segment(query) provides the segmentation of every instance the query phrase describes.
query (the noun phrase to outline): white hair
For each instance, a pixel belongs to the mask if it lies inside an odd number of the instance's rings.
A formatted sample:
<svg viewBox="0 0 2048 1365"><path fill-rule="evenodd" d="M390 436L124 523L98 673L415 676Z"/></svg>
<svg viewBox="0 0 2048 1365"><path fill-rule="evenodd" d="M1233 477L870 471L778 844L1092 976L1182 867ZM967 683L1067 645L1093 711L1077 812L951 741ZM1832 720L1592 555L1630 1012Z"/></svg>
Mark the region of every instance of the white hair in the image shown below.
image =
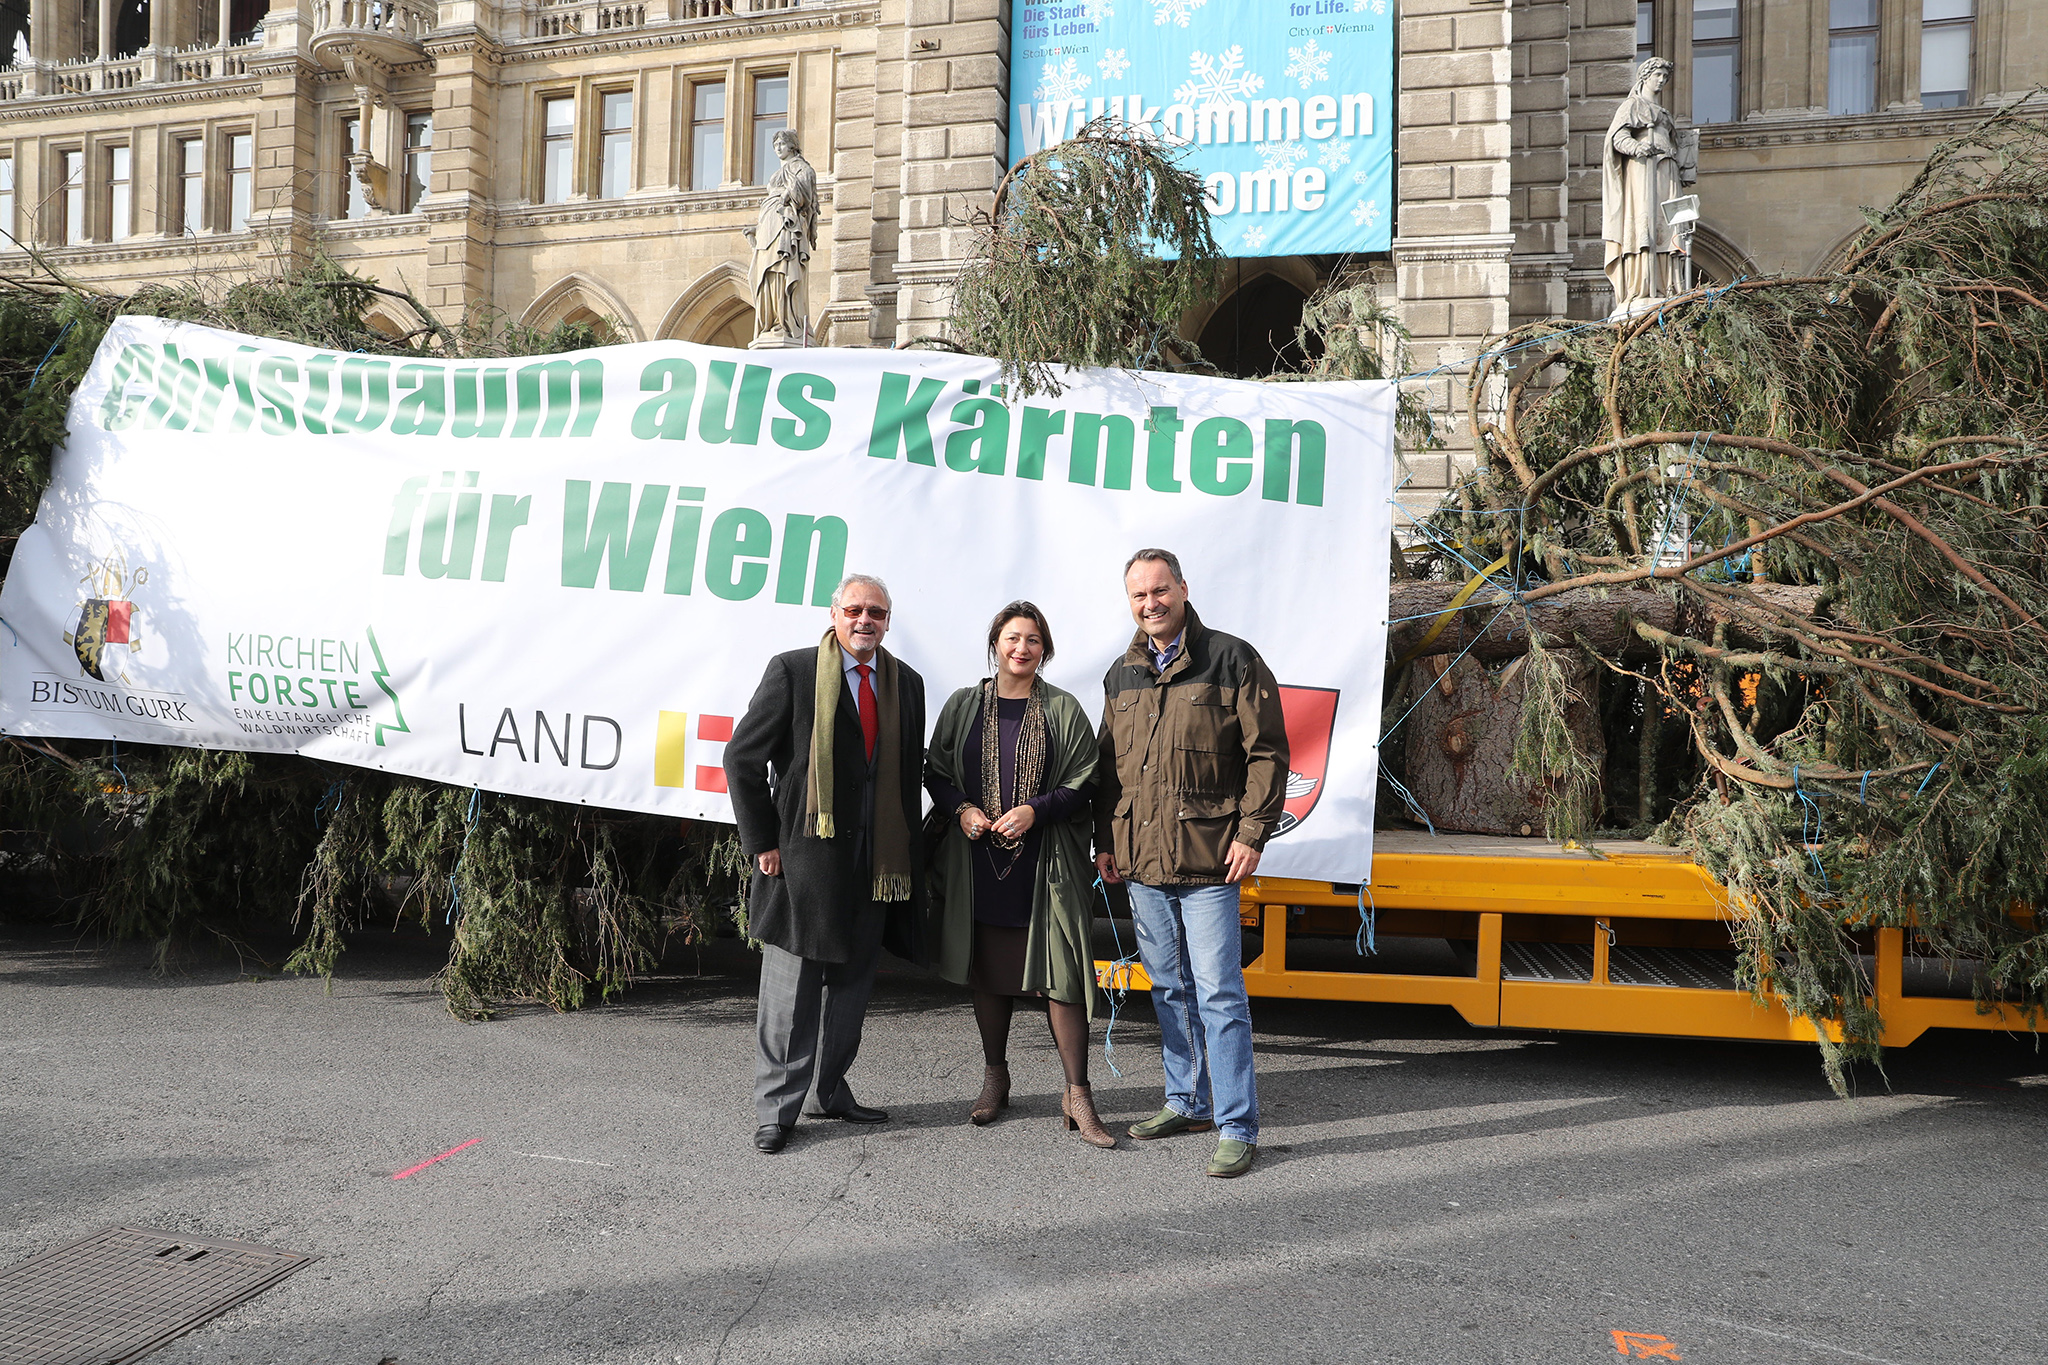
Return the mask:
<svg viewBox="0 0 2048 1365"><path fill-rule="evenodd" d="M848 588L854 585L865 585L873 588L883 596L886 605L893 609L893 600L887 586L880 578L870 575L856 573L848 575L842 579L832 594L831 605L836 608L841 604L841 600Z"/></svg>

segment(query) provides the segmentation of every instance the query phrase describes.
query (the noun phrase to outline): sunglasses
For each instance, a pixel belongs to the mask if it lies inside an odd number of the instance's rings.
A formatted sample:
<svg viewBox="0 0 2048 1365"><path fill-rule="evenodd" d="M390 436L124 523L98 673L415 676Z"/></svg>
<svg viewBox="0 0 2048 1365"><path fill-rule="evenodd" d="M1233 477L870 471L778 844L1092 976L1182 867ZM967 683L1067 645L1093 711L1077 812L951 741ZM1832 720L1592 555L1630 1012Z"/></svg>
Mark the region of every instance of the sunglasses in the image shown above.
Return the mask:
<svg viewBox="0 0 2048 1365"><path fill-rule="evenodd" d="M865 614L869 619L879 623L888 621L891 613L889 608L872 606L855 605L851 606L841 606L836 609L850 618L858 618Z"/></svg>

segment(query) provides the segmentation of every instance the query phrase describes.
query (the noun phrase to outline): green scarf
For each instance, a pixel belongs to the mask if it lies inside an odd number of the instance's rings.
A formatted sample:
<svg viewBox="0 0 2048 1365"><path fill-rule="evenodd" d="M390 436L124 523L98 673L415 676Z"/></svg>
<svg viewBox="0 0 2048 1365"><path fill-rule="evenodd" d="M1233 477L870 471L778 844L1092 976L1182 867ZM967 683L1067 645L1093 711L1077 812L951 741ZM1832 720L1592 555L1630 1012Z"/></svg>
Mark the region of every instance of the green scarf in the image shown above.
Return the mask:
<svg viewBox="0 0 2048 1365"><path fill-rule="evenodd" d="M878 714L873 835L871 857L873 876L872 899L878 902L909 901L912 889L912 863L910 830L903 811L898 667L892 655L879 648L875 654L873 679ZM841 645L834 631L827 630L820 644L815 680L814 717L807 782L805 824L817 838L836 838L834 803L834 745L841 690L846 684Z"/></svg>

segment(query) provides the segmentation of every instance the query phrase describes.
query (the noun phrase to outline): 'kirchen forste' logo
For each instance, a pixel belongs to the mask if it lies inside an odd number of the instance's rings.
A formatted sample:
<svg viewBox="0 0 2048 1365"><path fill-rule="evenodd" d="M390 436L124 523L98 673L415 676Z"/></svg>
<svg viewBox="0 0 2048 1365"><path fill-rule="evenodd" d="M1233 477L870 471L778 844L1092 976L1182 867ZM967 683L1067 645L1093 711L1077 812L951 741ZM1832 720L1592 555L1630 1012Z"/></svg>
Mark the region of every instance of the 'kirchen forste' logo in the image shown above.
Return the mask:
<svg viewBox="0 0 2048 1365"><path fill-rule="evenodd" d="M137 604L128 595L148 584L148 568L137 568L130 575L124 558L117 553L109 555L79 580L85 592L78 605L77 625L62 638L71 646L85 674L98 681L127 681L108 651L115 646L126 646L131 653L142 648L142 636Z"/></svg>
<svg viewBox="0 0 2048 1365"><path fill-rule="evenodd" d="M1334 689L1280 685L1279 690L1290 757L1284 808L1269 837L1277 838L1291 831L1307 818L1319 800L1324 787L1335 713L1341 691Z"/></svg>

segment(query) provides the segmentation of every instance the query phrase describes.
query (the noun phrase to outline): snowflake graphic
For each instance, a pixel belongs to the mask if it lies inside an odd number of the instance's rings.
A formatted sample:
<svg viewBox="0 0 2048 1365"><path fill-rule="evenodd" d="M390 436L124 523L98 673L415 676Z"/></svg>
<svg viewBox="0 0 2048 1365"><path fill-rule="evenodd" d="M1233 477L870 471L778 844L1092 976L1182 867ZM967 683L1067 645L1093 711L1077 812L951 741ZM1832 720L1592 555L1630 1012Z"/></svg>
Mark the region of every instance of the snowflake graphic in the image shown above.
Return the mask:
<svg viewBox="0 0 2048 1365"><path fill-rule="evenodd" d="M1174 96L1176 101L1198 108L1247 98L1264 88L1264 78L1245 70L1243 48L1236 44L1214 55L1198 51L1191 52L1189 63L1191 78L1175 89Z"/></svg>
<svg viewBox="0 0 2048 1365"><path fill-rule="evenodd" d="M1258 149L1265 170L1272 171L1290 172L1309 156L1308 149L1298 141L1263 142Z"/></svg>
<svg viewBox="0 0 2048 1365"><path fill-rule="evenodd" d="M1303 48L1288 47L1289 63L1284 69L1283 79L1295 79L1303 90L1308 89L1312 82L1329 79L1328 66L1333 54L1329 50L1321 49L1315 39L1311 38Z"/></svg>
<svg viewBox="0 0 2048 1365"><path fill-rule="evenodd" d="M1356 202L1351 211L1351 215L1354 225L1370 228L1375 225L1381 216L1376 200L1361 198Z"/></svg>
<svg viewBox="0 0 2048 1365"><path fill-rule="evenodd" d="M1320 165L1328 172L1334 173L1349 165L1353 158L1351 148L1344 141L1332 140L1325 144L1318 160Z"/></svg>
<svg viewBox="0 0 2048 1365"><path fill-rule="evenodd" d="M1077 58L1069 57L1057 67L1047 66L1032 98L1039 102L1071 100L1081 95L1092 83L1092 79L1078 72Z"/></svg>
<svg viewBox="0 0 2048 1365"><path fill-rule="evenodd" d="M1241 235L1240 240L1245 249L1255 252L1264 247L1268 235L1263 227L1255 225L1246 229Z"/></svg>
<svg viewBox="0 0 2048 1365"><path fill-rule="evenodd" d="M1106 83L1119 81L1130 68L1132 64L1128 58L1126 49L1108 49L1096 64Z"/></svg>
<svg viewBox="0 0 2048 1365"><path fill-rule="evenodd" d="M1151 0L1155 13L1155 25L1163 26L1171 23L1185 29L1189 26L1192 12L1204 6L1208 0Z"/></svg>
<svg viewBox="0 0 2048 1365"><path fill-rule="evenodd" d="M1354 13L1368 13L1378 15L1386 13L1387 0L1354 0L1352 8Z"/></svg>
<svg viewBox="0 0 2048 1365"><path fill-rule="evenodd" d="M1105 20L1113 18L1115 13L1112 0L1083 0L1082 7L1084 21L1098 24Z"/></svg>
<svg viewBox="0 0 2048 1365"><path fill-rule="evenodd" d="M1363 185L1370 184L1373 177L1370 167L1361 167L1353 171L1352 176L1354 184Z"/></svg>

